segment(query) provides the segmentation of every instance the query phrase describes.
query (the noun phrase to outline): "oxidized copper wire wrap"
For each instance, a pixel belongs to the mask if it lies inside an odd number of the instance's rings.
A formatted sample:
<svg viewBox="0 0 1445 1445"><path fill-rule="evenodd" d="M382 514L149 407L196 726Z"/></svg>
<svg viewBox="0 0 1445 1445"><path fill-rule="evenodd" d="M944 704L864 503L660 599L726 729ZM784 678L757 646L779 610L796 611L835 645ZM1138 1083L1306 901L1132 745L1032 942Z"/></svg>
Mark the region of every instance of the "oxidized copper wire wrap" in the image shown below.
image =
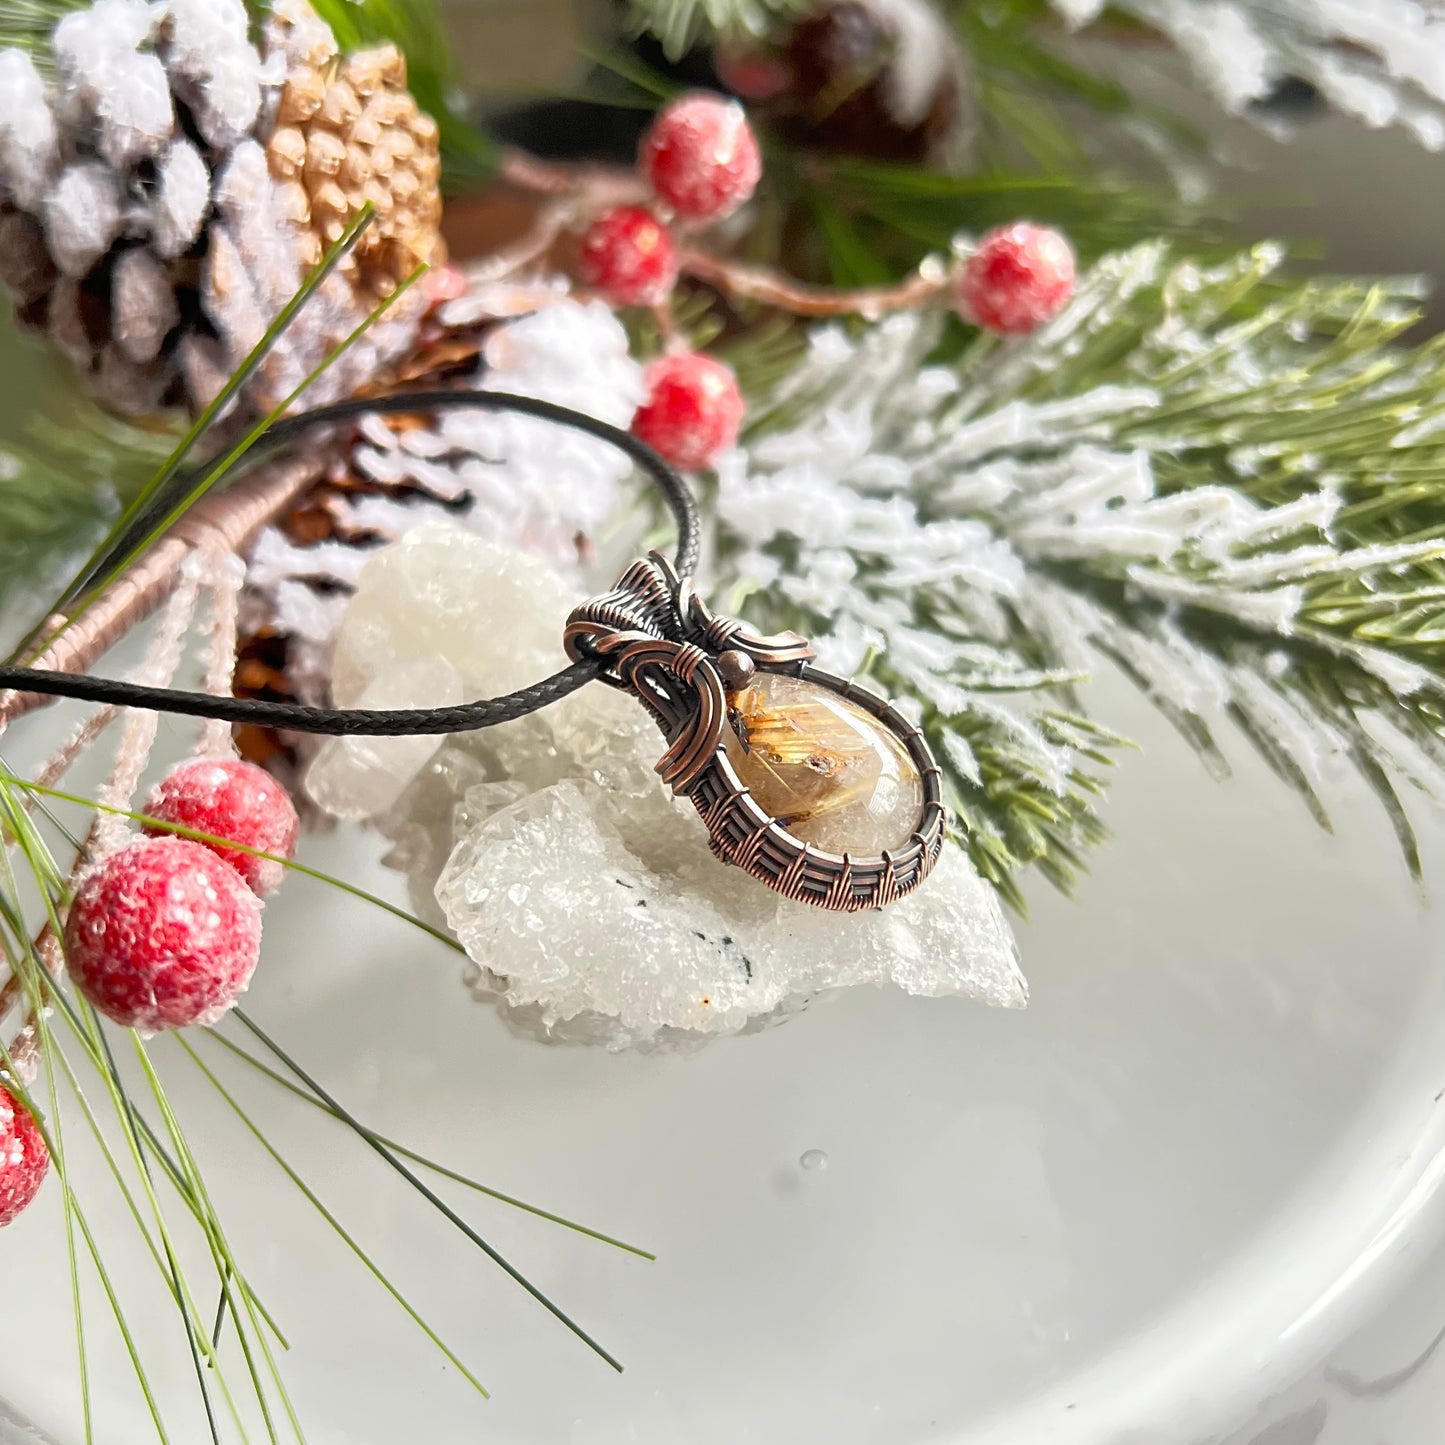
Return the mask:
<svg viewBox="0 0 1445 1445"><path fill-rule="evenodd" d="M210 547L240 553L257 533L324 473L330 454L314 451L280 460L218 492L205 495L74 624L61 615L47 619L44 635L53 638L30 665L57 672L85 671L128 630L149 615L176 585L184 559L194 551ZM10 722L55 699L38 693L0 690L0 732Z"/></svg>
<svg viewBox="0 0 1445 1445"><path fill-rule="evenodd" d="M648 560L631 563L616 588L580 606L569 617L563 641L572 660L601 656L611 664L603 679L636 695L651 711L669 745L656 768L663 781L696 806L716 856L790 899L833 910L853 911L884 906L914 890L928 876L942 848L946 817L939 769L921 732L886 701L855 684L811 666L813 647L797 633L758 634L740 620L715 614L693 589L689 579L679 579L666 560L654 552ZM879 721L903 743L922 780L923 802L918 825L905 846L880 855L858 858L825 852L793 836L758 804L739 780L722 743L728 722L726 689L717 661L724 652L745 654L759 670L785 673L835 692Z"/></svg>

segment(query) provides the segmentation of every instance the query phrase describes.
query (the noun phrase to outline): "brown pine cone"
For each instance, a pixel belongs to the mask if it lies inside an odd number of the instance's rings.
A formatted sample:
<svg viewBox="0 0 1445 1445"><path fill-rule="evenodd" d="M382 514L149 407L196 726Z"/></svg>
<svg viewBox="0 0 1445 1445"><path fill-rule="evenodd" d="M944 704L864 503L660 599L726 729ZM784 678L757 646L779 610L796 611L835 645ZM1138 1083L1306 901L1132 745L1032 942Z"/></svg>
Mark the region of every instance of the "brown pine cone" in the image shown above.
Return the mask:
<svg viewBox="0 0 1445 1445"><path fill-rule="evenodd" d="M54 29L46 74L21 50L0 51L0 278L10 287L20 323L52 337L108 405L132 414L180 404L196 411L215 395L367 199L378 216L346 262L294 318L250 384L246 400L253 410L273 405L292 390L421 262L441 260L438 128L406 92L402 57L390 47L341 58L330 30L303 0L274 0L259 48L251 42L244 0L105 1L67 12ZM402 299L306 392L312 405L355 391L412 347L425 300L416 292Z"/></svg>
<svg viewBox="0 0 1445 1445"><path fill-rule="evenodd" d="M967 98L964 61L956 40L929 0L820 0L783 31L772 52L721 47L716 59L720 77L804 147L875 159L918 163L936 157L962 139Z"/></svg>
<svg viewBox="0 0 1445 1445"><path fill-rule="evenodd" d="M446 257L439 230L441 210L438 128L432 117L423 114L406 88L405 59L393 45L370 50L293 67L280 94L276 126L265 146L270 172L278 183L288 218L295 224L304 256L311 265L338 239L368 201L376 208L376 217L344 264L360 290L373 304L388 297L419 264L440 264Z"/></svg>

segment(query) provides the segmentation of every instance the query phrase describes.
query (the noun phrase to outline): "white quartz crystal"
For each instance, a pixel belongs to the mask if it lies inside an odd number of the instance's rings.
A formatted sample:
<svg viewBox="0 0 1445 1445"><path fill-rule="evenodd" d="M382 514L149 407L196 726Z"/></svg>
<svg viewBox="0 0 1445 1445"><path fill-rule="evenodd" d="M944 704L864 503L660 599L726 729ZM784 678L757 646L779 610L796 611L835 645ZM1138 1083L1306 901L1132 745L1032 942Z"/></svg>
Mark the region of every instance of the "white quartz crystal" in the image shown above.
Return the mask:
<svg viewBox="0 0 1445 1445"><path fill-rule="evenodd" d="M390 861L408 873L417 910L451 928L472 959L467 982L519 1032L554 1041L600 1043L610 1048L689 1046L716 1035L756 1030L848 985L890 983L922 996L963 996L1003 1007L1027 1001L1011 935L994 894L952 843L921 890L884 911L843 916L787 901L712 856L696 810L667 793L652 772L663 741L642 705L614 689L593 685L520 722L424 744L368 767L352 740L327 744L308 779L325 807L345 817L372 815L395 844ZM370 703L384 684L389 705L434 705L437 679L419 679L412 695L394 682L425 659L457 680L463 697L495 694L541 677L563 664L559 635L577 591L537 561L447 526L428 526L382 552L365 568L338 634L334 671L340 704ZM397 799L399 771L415 770Z"/></svg>
<svg viewBox="0 0 1445 1445"><path fill-rule="evenodd" d="M352 736L336 739L316 756L306 774L305 786L312 797L324 810L338 817L365 819L390 807L436 750L436 739L425 737L382 737ZM455 671L441 656L396 656L392 669L360 690L348 705L373 709L451 706L463 700Z"/></svg>

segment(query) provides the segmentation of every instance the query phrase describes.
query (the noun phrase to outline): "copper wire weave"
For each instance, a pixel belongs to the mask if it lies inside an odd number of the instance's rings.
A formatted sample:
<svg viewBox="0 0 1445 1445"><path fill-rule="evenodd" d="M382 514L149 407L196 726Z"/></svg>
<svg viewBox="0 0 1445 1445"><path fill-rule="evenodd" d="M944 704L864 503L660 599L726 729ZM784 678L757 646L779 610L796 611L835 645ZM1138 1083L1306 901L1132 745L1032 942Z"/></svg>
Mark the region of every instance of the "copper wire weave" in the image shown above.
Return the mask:
<svg viewBox="0 0 1445 1445"><path fill-rule="evenodd" d="M600 658L609 664L605 679L637 696L650 711L669 745L656 769L675 794L688 797L702 818L713 853L789 899L832 910L855 911L884 906L911 892L929 875L942 849L946 823L941 772L922 733L888 702L852 682L811 666L812 646L797 633L758 634L737 619L717 614L657 554L630 565L617 587L573 611L563 638L572 659ZM920 776L924 796L918 824L903 848L860 858L826 852L795 837L761 807L737 776L724 745L728 701L717 659L725 652L745 654L759 670L787 674L832 691L876 719L902 742Z"/></svg>

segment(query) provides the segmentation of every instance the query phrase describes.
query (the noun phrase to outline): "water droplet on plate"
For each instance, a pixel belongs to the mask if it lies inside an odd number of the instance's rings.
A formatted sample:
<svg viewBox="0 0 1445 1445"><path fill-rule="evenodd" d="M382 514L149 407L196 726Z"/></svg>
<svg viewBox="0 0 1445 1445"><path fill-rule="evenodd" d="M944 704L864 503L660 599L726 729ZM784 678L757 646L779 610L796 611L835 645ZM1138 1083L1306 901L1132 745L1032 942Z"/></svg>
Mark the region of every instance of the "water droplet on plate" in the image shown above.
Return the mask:
<svg viewBox="0 0 1445 1445"><path fill-rule="evenodd" d="M829 1163L828 1155L823 1150L814 1148L806 1151L800 1156L799 1165L805 1172L819 1172L826 1169Z"/></svg>

